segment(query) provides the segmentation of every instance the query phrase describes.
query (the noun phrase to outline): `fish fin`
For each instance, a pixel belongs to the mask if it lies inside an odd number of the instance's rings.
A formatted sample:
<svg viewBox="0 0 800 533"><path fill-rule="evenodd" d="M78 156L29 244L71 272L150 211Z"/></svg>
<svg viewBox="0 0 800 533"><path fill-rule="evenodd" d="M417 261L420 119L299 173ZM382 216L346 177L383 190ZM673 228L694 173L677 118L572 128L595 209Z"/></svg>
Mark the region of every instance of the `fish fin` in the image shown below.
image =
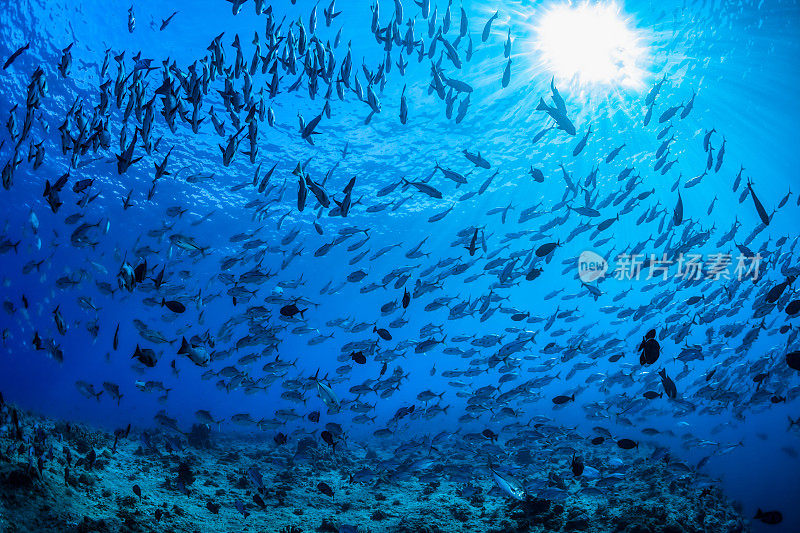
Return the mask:
<svg viewBox="0 0 800 533"><path fill-rule="evenodd" d="M546 103L544 101L540 96L540 100L536 108L536 110L541 111L546 111L549 109Z"/></svg>

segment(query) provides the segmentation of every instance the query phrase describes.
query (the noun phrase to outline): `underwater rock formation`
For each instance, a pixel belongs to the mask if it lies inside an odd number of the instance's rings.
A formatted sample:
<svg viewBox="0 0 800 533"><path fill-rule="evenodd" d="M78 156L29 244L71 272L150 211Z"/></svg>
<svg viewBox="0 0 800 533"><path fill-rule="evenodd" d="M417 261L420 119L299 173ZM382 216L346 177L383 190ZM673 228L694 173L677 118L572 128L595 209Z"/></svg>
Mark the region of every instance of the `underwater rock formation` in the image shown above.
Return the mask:
<svg viewBox="0 0 800 533"><path fill-rule="evenodd" d="M527 482L525 499L516 501L499 491L487 469L471 460L459 460L459 450L444 446L428 460L416 452L396 463L392 448L368 448L353 443L333 451L320 448L311 437L304 437L293 448L245 435L214 435L219 446L184 447L182 438L159 430L132 430L111 434L82 425L56 422L16 410L21 438L8 423L10 406L0 407L0 530L4 532L43 531L112 532L241 530L245 531L314 532L347 532L446 533L464 531L501 533L522 532L582 532L669 533L709 531L727 533L748 531L747 523L718 489L711 489L696 473L662 457L628 453L625 463L612 467L616 447L582 449L587 463L604 471L598 480L566 476L571 458L556 451L551 454L548 478ZM530 454L514 454L527 463L546 452L529 447ZM43 452L37 464L25 443L34 441ZM209 435L194 428L186 440ZM429 480L431 474L443 475L438 481Z"/></svg>

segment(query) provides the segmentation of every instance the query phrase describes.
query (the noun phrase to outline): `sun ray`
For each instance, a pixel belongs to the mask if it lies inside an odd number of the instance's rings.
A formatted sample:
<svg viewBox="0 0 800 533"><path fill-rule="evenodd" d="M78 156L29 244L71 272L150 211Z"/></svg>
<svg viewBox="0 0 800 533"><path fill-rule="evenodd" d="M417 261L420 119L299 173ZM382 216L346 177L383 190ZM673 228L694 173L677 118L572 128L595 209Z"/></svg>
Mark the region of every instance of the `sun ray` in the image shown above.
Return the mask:
<svg viewBox="0 0 800 533"><path fill-rule="evenodd" d="M558 81L582 88L589 86L609 86L642 89L647 72L646 67L649 62L649 51L641 32L614 2L585 2L578 4L560 4L549 8L544 12L535 28L536 38L534 47L541 65L551 72Z"/></svg>

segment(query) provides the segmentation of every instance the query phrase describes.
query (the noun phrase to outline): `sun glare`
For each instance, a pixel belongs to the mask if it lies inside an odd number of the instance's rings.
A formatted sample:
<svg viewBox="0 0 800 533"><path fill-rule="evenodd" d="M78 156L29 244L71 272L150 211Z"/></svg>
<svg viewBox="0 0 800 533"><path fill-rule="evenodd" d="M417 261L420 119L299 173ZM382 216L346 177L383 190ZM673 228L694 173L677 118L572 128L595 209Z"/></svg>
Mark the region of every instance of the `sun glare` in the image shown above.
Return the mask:
<svg viewBox="0 0 800 533"><path fill-rule="evenodd" d="M540 61L558 80L582 87L600 85L641 89L644 85L649 51L640 32L615 2L587 2L579 4L569 4L555 5L544 12L536 27L536 48L540 56Z"/></svg>

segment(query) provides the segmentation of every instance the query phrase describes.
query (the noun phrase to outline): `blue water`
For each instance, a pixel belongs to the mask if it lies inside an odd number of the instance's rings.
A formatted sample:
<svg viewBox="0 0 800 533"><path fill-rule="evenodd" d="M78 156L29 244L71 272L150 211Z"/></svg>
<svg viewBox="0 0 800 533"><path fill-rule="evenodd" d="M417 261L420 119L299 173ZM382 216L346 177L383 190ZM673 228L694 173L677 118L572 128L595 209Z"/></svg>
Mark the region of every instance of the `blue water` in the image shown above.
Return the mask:
<svg viewBox="0 0 800 533"><path fill-rule="evenodd" d="M204 96L198 135L178 116L174 133L166 126L159 97L151 138L162 141L148 156L138 140L134 154L144 158L120 176L115 165L124 108L109 103L110 149L81 155L76 169L62 153L58 127L77 98L88 117L99 100L99 84L118 75L114 55L125 52L125 75L132 72L134 54L154 61L144 84L145 104L162 82L162 60L186 70L221 32L227 67L234 62L233 37L238 34L248 68L257 32L264 48L265 15L256 16L250 1L234 16L229 2L134 2L135 30L129 33L127 5L88 1L5 3L0 11L0 60L30 41L30 46L0 76L0 114L5 122L16 103L17 130L22 130L27 86L35 67L42 66L48 86L9 188L2 191L2 240L20 244L2 254L0 390L7 401L44 414L108 427L156 425L152 417L162 409L188 428L201 408L220 419L247 412L256 420L274 418L276 409L322 410L324 420L343 424L351 440L369 443L400 407L426 404L416 396L427 389L439 395L446 413L412 419L396 437L503 427L487 413L465 420L466 392L497 383L502 375L517 375L501 392L532 378L556 377L529 396L512 402L522 423L539 414L590 435L597 424L647 445L664 447L691 464L712 455L703 470L752 517L757 509L782 511L784 520L778 527L754 523L754 530L800 530L797 425L787 432L787 417L797 418L800 378L785 362L784 354L798 350L797 321L783 310L798 294L791 285L775 306L763 303L767 292L797 268L798 183L800 10L796 2L619 2L619 8L648 50L640 86L628 87L554 79L578 134L552 129L533 145L532 138L553 121L536 107L540 97L550 103L552 70L538 56L536 23L558 2L464 2L475 53L458 69L445 56L441 65L448 76L472 85L466 117L456 122L461 94L450 119L436 93L429 94L432 61L391 49L392 67L374 88L382 107L365 125L371 107L348 88L342 101L334 89L311 145L300 134L298 114L308 123L322 111L328 86L322 78L312 99L306 81L293 93L288 88L300 75L281 71L280 94L263 102L275 112L274 126L259 121L256 165L249 162L247 128L231 166L223 166L219 147L235 132L218 91L224 88L219 75ZM597 299L578 281L576 259L586 249L611 261L634 248L675 259L688 234L712 232L692 243L691 253L739 255L738 243L764 256L758 281L713 280L688 287L669 281L604 279ZM350 45L353 74L367 93L363 64L373 73L386 54L370 30L372 13L367 2L335 2L341 13L328 28L318 4L316 36L331 45L341 28L334 81ZM325 375L343 402L355 400L351 387L388 378L398 367L406 377L392 396L363 395L376 421L358 425L349 409L329 415L314 386L300 403L281 398L283 380ZM311 191L304 210L297 210L297 163L318 184L333 167L324 187L337 201L353 175L352 207L346 219L319 206ZM246 309L258 305L266 307L280 343L252 363L236 363L241 356L262 352L264 344L235 350L236 342L247 334ZM220 376L202 377L232 364L256 381L275 357L294 364L287 373L253 391L219 389ZM617 175L629 166L641 177L630 197L654 190L605 230L572 233L581 223L595 225L620 213L628 201L602 207L604 199L625 189ZM152 277L165 265L165 281L160 293L148 282L130 292L117 288L117 274L124 259L135 267L146 259ZM208 352L231 352L200 368L178 352L181 338L207 333L216 341ZM624 414L645 390L663 391L656 372L663 369L675 380L679 398L696 407L688 414L663 397ZM234 301L219 274L241 275L256 266L271 275L264 282L240 284L256 292L250 301ZM273 3L275 23L301 20L307 32L312 1ZM412 267L405 286L411 294L418 283L434 283L433 291L414 297L405 312L399 304L405 289L383 277L400 267ZM684 184L707 167L702 136L713 128L714 165L725 136L724 162L690 189ZM654 366L641 367L637 347L649 329L656 329L663 351ZM99 402L79 394L75 382L119 384L120 405L104 393ZM523 330L537 334L505 364L492 357ZM380 198L377 191L400 180L423 181L429 177L441 200L402 185ZM739 199L748 178L771 219L768 228L747 239L762 222L751 198ZM58 213L52 213L41 192L69 170ZM83 222L102 224L90 234L96 246L73 247L69 235ZM470 303L464 316L450 317L448 308L424 311L436 297ZM345 343L377 340L364 365L353 363ZM294 322L280 318L280 307L300 297L313 302ZM155 368L132 367L136 344L161 354ZM470 350L470 339L492 334L503 336L497 344L460 357L453 349ZM403 19L416 16L415 35L429 45L428 29L418 7L407 3ZM688 101L695 92L694 107L686 117L658 123L666 109ZM169 234L188 235L208 251L194 255L170 243ZM35 333L60 345L63 363L31 345ZM653 170L659 145L673 134L667 174ZM27 159L29 141L44 141L45 159L36 171ZM349 226L363 230L318 257L314 253ZM163 334L171 342L160 345L140 337L134 319ZM90 177L92 201L80 208L73 184ZM171 147L168 169L148 201L155 167ZM675 358L686 345L701 345L704 358L684 364ZM613 376L623 371L632 385L602 387L591 375ZM504 44L511 28L511 82L503 88ZM72 42L72 65L67 79L57 72L62 50ZM0 164L12 158L15 140L3 127ZM647 126L645 95L665 76ZM679 179L684 218L678 228L672 226L678 194L671 187ZM260 163L259 180L275 164L266 195L251 184ZM136 381L162 381L170 393L139 391ZM164 297L186 304L182 315L152 304ZM212 105L225 126L225 137L218 136L207 117ZM460 187L433 167L436 163L467 177ZM449 40L458 37L461 5L453 4ZM591 218L565 208L564 193L571 208L593 205L602 215ZM763 321L764 328L749 349L740 350L745 335ZM492 168L476 168L461 151L481 153ZM229 239L240 232L262 241L251 249ZM380 27L390 23L395 4L380 3ZM423 355L414 352L418 341L447 339ZM480 33L495 9L500 13L485 44ZM67 322L66 335L58 333L52 315L56 306ZM573 351L545 372L532 373L530 368ZM547 258L536 258L534 251L548 242L560 244ZM259 67L252 79L254 96L268 81ZM575 401L555 409L551 397L576 393ZM443 371L485 370L467 377L447 378ZM126 145L139 125L134 111L128 120ZM572 152L591 124L592 133L579 156ZM409 111L406 125L399 120L403 88ZM519 223L521 212L537 204L537 217ZM80 280L74 287L59 287L56 280L71 275ZM393 340L380 340L371 324L390 330ZM288 420L283 431L301 430L305 421ZM356 333L332 321L369 325ZM562 176L561 163L578 186L570 190ZM224 422L222 431L260 431ZM475 255L464 249L480 227ZM99 77L106 49L111 49L106 77ZM535 281L524 277L533 265L544 270ZM509 282L498 285L502 270L512 262ZM398 308L383 317L380 307L393 300ZM96 282L110 282L114 295L101 293ZM740 225L731 240L719 243L737 220ZM78 297L89 297L98 311L81 307ZM529 167L542 170L544 183L532 180ZM358 268L367 274L362 281L346 282ZM221 265L230 256L243 259L225 271ZM625 147L610 164L605 156L624 143ZM757 392L753 376L770 372ZM463 273L444 275L457 264L469 265ZM163 32L158 27L173 11L179 11ZM662 140L655 137L670 121L674 126ZM346 250L366 235L370 238L362 248ZM352 266L349 261L369 247L370 253ZM642 435L644 427L675 434ZM421 257L406 257L422 240ZM200 174L214 177L190 183L185 178ZM83 217L72 226L64 220L77 212ZM497 257L506 259L490 270L483 267ZM24 275L28 261L44 262ZM167 213L175 206L187 211L177 217ZM461 390L449 384L455 379L469 384ZM453 207L440 221L427 220ZM332 337L309 346L316 335ZM744 166L737 192L733 180ZM477 190L497 172L484 193ZM372 261L374 252L396 245ZM118 324L119 347L111 345ZM596 184L585 181L596 168ZM122 209L129 190L132 207ZM532 318L511 320L518 311ZM408 61L404 75L395 63Z"/></svg>

